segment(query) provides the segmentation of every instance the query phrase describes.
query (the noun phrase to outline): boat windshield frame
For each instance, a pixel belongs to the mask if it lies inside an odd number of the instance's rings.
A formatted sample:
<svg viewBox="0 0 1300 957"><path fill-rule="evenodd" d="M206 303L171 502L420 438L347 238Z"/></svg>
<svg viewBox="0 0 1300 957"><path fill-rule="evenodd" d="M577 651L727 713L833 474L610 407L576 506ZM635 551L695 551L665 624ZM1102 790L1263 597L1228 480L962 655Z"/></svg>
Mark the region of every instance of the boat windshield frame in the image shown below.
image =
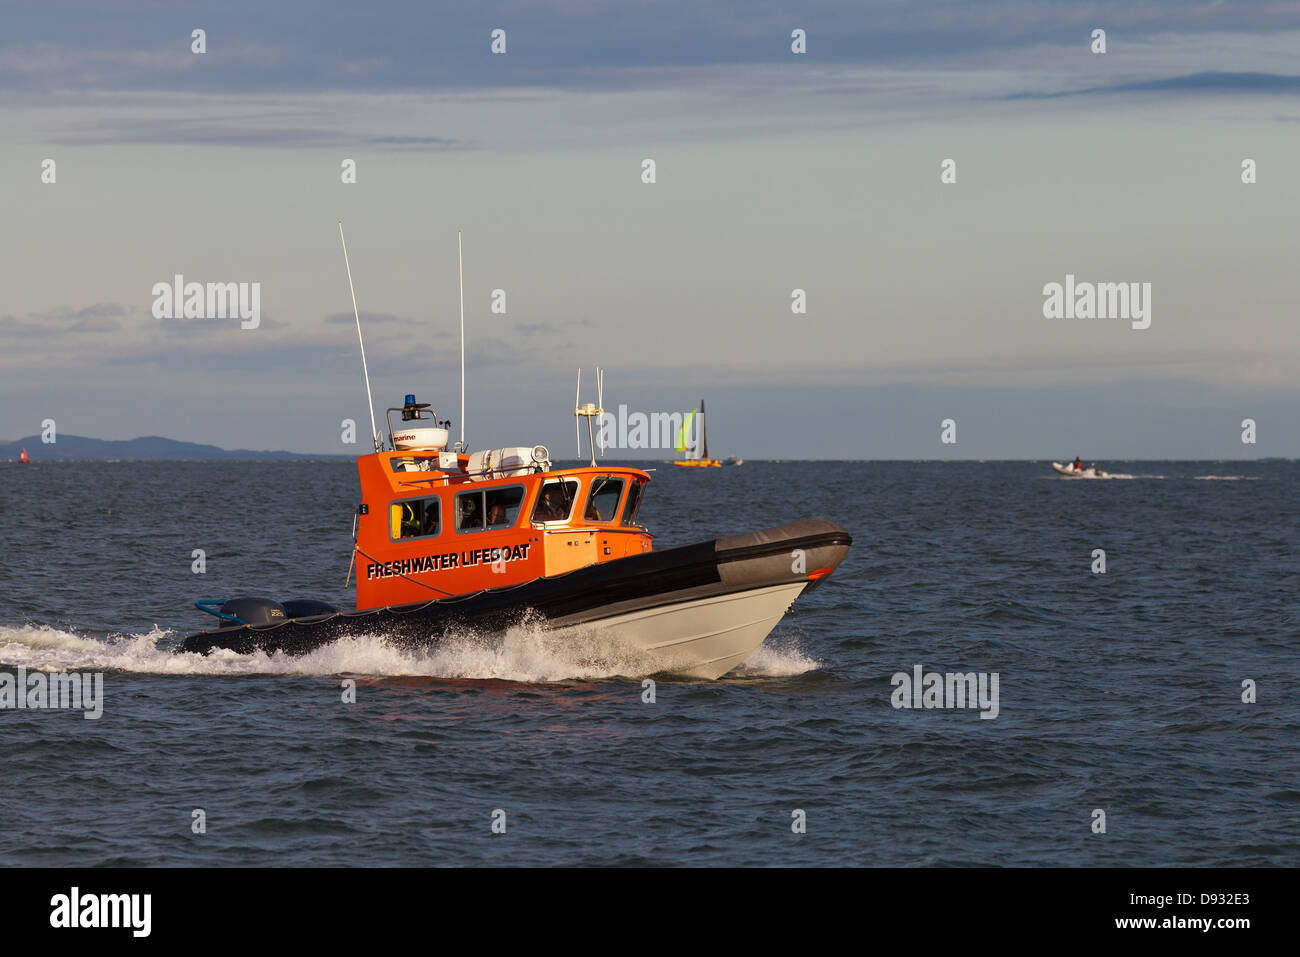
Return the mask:
<svg viewBox="0 0 1300 957"><path fill-rule="evenodd" d="M583 525L594 525L607 526L620 524L620 518L625 497L628 493L629 476L624 474L606 473L591 476L584 499L584 505L581 521ZM596 518L590 518L587 513L592 506L592 498L610 481L617 481L620 487L618 496L610 518L606 519Z"/></svg>
<svg viewBox="0 0 1300 957"><path fill-rule="evenodd" d="M560 473L556 473L543 479L539 484L530 509L528 521L531 527L544 528L564 527L573 522L576 506L583 489L583 480L578 476ZM542 496L548 485L559 485L567 507L563 518L546 521L539 521L533 517ZM567 485L571 482L576 485L572 493L568 492Z"/></svg>

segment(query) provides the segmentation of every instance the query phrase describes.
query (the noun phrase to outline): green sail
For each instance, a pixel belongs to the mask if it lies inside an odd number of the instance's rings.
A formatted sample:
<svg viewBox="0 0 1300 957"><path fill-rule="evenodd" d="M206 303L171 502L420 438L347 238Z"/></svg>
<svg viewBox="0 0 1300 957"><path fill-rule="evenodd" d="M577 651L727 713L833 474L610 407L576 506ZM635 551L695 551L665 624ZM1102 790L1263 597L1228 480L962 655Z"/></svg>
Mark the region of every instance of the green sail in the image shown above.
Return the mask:
<svg viewBox="0 0 1300 957"><path fill-rule="evenodd" d="M693 418L696 413L696 409L686 413L683 423L678 433L675 445L675 451L679 453L683 453L687 451L687 437L690 433L690 429Z"/></svg>

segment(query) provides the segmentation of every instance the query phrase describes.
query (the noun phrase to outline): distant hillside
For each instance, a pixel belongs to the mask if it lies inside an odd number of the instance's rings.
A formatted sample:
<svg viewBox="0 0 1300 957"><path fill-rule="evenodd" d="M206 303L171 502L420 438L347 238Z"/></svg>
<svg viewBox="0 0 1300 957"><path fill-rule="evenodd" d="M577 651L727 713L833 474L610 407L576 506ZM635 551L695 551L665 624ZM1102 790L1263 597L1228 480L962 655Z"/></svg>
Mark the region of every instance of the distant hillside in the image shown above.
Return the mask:
<svg viewBox="0 0 1300 957"><path fill-rule="evenodd" d="M0 444L0 460L17 459L25 446L32 461L53 460L100 460L111 459L134 460L295 460L329 458L334 456L301 454L284 451L261 451L244 449L228 450L212 445L185 442L157 436L141 437L129 440L105 440L60 433L55 444L42 444L39 434Z"/></svg>

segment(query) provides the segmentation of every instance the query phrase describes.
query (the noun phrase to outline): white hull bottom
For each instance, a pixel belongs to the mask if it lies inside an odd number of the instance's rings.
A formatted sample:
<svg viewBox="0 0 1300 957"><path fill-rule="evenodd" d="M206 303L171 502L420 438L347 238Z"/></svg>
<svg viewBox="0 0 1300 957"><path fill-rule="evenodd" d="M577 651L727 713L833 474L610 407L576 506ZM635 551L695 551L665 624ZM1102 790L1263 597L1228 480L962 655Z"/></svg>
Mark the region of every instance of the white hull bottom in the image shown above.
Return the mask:
<svg viewBox="0 0 1300 957"><path fill-rule="evenodd" d="M714 680L738 666L756 650L808 584L804 580L732 594L684 601L670 605L632 612L573 627L580 632L612 637L634 654L651 671Z"/></svg>

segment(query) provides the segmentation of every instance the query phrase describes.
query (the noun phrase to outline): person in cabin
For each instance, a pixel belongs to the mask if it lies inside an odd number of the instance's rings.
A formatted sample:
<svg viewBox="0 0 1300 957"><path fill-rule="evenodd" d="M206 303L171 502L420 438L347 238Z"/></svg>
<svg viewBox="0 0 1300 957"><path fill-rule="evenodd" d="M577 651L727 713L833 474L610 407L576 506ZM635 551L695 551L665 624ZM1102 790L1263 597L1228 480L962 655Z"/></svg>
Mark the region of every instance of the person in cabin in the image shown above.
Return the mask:
<svg viewBox="0 0 1300 957"><path fill-rule="evenodd" d="M505 525L507 522L507 515L505 506L499 502L488 505L487 520L487 526L494 526Z"/></svg>
<svg viewBox="0 0 1300 957"><path fill-rule="evenodd" d="M543 490L533 515L534 521L545 522L562 520L566 517L567 511L559 487L555 485L548 485Z"/></svg>
<svg viewBox="0 0 1300 957"><path fill-rule="evenodd" d="M477 502L473 496L466 496L459 499L458 504L460 512L458 530L465 530L482 527L480 518L477 512Z"/></svg>

